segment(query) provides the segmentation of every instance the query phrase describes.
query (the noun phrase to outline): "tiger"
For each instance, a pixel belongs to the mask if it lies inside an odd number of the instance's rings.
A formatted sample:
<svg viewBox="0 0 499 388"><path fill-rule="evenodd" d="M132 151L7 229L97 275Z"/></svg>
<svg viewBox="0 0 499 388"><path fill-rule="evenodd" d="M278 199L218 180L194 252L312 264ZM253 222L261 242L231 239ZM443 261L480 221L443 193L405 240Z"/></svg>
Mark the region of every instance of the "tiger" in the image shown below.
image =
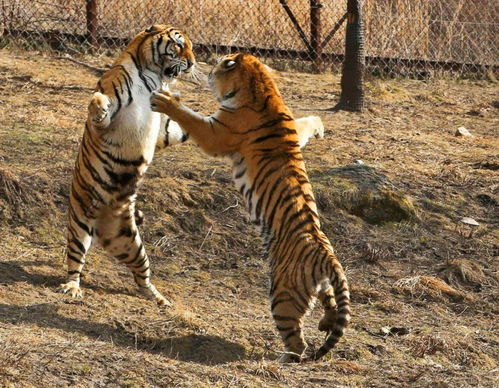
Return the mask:
<svg viewBox="0 0 499 388"><path fill-rule="evenodd" d="M98 81L88 107L88 114L82 139L75 165L70 191L66 259L67 263L68 281L59 286L59 290L74 297L82 297L80 279L88 250L94 241L98 243L111 255L129 268L140 291L161 306L168 306L172 303L164 297L151 282L150 265L137 226L142 222L143 213L134 207L138 189L156 150L185 141L187 137L180 127L168 117L151 111L149 99L154 90L167 87L179 74L191 72L195 63L192 44L188 36L177 28L166 25L153 25L134 36L112 66Z"/></svg>
<svg viewBox="0 0 499 388"><path fill-rule="evenodd" d="M226 55L213 68L208 79L211 88L220 105L217 111L206 118L180 103L180 95L164 91L153 93L151 99L152 110L166 114L178 123L207 155L227 157L232 165L232 174L235 185L243 197L252 222L257 226L263 239L265 258L269 260L270 274L270 299L272 315L285 347L280 360L284 362L296 362L318 360L326 354L339 342L350 320L350 295L346 276L329 240L322 231L317 208L300 149L311 133L302 127L311 124L304 121L294 120L290 109L286 106L275 82L267 68L254 56L244 53ZM306 345L302 331L305 316L318 298L325 312L319 321L318 330L327 332L325 342L314 352L306 356Z"/></svg>

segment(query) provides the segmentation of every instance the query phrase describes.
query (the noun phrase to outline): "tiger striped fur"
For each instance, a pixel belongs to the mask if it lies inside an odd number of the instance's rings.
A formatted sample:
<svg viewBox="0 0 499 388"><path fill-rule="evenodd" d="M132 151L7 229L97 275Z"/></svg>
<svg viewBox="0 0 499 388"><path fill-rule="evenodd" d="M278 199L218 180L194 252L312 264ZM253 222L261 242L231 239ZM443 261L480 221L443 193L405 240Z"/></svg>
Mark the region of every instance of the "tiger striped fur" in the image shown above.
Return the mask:
<svg viewBox="0 0 499 388"><path fill-rule="evenodd" d="M267 254L270 260L271 276L270 298L272 314L287 351L282 361L316 360L322 357L340 340L350 319L350 297L346 277L329 241L321 229L316 204L308 178L300 148L306 142L307 132L302 133L307 123L294 120L291 112L284 103L275 83L266 67L255 57L245 54L233 54L225 57L212 70L209 79L212 90L220 103L219 110L210 116L203 117L181 104L179 98L167 92L154 93L151 100L153 110L167 114L178 123L205 152L212 155L228 156L232 162L233 179L245 201L253 222L260 228ZM318 296L325 312L319 323L319 330L327 332L325 343L311 356L305 359L306 344L302 333L303 319Z"/></svg>
<svg viewBox="0 0 499 388"><path fill-rule="evenodd" d="M189 72L194 62L191 42L186 35L174 27L162 25L154 25L135 36L111 68L98 82L88 108L88 117L74 170L70 196L67 255L69 281L60 286L60 291L81 298L80 278L85 261L85 256L93 241L97 241L109 253L130 269L139 288L145 295L156 300L159 306L170 304L150 281L150 264L137 228L142 219L142 212L134 208L137 190L148 167L152 161L155 149L184 141L186 137L178 125L166 116L151 111L149 99L154 90L167 86L180 72Z"/></svg>

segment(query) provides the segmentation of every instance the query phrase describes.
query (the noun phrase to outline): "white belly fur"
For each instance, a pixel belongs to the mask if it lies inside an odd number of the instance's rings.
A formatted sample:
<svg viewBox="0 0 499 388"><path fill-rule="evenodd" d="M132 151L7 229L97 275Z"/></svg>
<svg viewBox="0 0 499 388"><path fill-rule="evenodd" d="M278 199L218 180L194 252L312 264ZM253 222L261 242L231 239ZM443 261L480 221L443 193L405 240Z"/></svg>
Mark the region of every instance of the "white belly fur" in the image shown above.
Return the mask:
<svg viewBox="0 0 499 388"><path fill-rule="evenodd" d="M145 159L145 163L150 164L153 158L161 120L160 114L151 111L149 93L146 91L145 93L138 91L135 95L132 103L127 106L123 106L111 123L105 138L113 142L120 144L119 150L121 159L135 160L141 156Z"/></svg>

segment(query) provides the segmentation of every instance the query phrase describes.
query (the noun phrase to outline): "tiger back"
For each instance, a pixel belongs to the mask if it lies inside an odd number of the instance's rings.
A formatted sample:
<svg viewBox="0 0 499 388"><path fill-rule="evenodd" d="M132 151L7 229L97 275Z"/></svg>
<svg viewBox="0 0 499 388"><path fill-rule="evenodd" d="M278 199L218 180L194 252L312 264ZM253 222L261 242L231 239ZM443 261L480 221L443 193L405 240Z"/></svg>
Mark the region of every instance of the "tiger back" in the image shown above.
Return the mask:
<svg viewBox="0 0 499 388"><path fill-rule="evenodd" d="M134 37L109 70L100 79L88 107L88 116L80 148L75 165L70 195L67 254L68 281L60 286L60 291L81 298L80 278L85 262L85 256L93 241L97 242L110 254L129 267L140 290L161 305L170 304L150 281L149 260L141 240L137 227L142 217L141 212L135 209L135 201L138 188L148 167L152 161L155 148L184 141L186 137L178 125L165 116L151 111L149 99L153 91L165 87L182 72L189 72L194 62L191 41L183 32L173 27L164 25L154 25Z"/></svg>
<svg viewBox="0 0 499 388"><path fill-rule="evenodd" d="M271 281L270 296L272 314L286 348L282 361L301 361L304 357L306 346L302 331L304 318L316 299L320 300L325 312L319 323L319 330L327 332L326 342L309 359L318 359L325 355L341 338L350 319L350 296L346 277L329 241L321 229L317 208L300 149L305 142L302 136L308 136L309 131L303 129L309 124L297 121L284 103L275 83L266 67L255 57L245 54L233 54L225 57L215 66L210 75L210 84L213 92L220 104L218 111L207 117L201 116L182 104L179 99L166 92L153 94L151 101L153 110L167 114L180 125L203 150L209 154L229 157L232 163L233 178L236 186L243 197L252 220L260 228L271 269Z"/></svg>

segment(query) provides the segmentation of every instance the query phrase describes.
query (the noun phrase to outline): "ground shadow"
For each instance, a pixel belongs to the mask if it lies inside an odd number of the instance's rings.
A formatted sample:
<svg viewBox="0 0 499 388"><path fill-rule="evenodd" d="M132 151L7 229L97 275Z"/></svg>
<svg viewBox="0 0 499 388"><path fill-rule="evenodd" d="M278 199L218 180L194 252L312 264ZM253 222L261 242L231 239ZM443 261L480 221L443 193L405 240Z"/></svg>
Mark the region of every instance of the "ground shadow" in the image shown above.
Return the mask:
<svg viewBox="0 0 499 388"><path fill-rule="evenodd" d="M25 282L35 286L52 287L55 292L59 285L66 282L65 271L60 271L61 276L47 275L34 272L29 272L24 269L24 267L34 266L33 267L46 265L49 266L54 266L54 262L44 261L9 261L7 262L0 262L0 284L6 284L8 285L20 282ZM88 289L95 291L100 290L104 291L108 294L136 296L139 297L139 292L131 292L124 288L120 288L104 287L100 285L96 285L85 281L85 273L83 273L81 286L83 290ZM129 282L133 285L135 284L130 273Z"/></svg>
<svg viewBox="0 0 499 388"><path fill-rule="evenodd" d="M8 285L20 282L25 282L37 286L55 286L61 284L62 278L57 276L40 274L38 273L28 273L22 266L31 266L54 265L46 261L28 261L24 262L16 261L8 261L6 262L0 262L0 284L6 284Z"/></svg>
<svg viewBox="0 0 499 388"><path fill-rule="evenodd" d="M222 364L245 358L245 350L243 346L227 341L221 337L206 335L189 335L177 337L163 338L143 336L133 331L129 331L124 328L116 328L107 324L66 317L58 313L58 306L47 303L28 306L20 306L4 304L0 304L0 322L12 324L33 324L43 327L63 330L72 333L76 331L88 336L101 340L111 337L114 345L129 348L134 348L178 360L208 365Z"/></svg>

